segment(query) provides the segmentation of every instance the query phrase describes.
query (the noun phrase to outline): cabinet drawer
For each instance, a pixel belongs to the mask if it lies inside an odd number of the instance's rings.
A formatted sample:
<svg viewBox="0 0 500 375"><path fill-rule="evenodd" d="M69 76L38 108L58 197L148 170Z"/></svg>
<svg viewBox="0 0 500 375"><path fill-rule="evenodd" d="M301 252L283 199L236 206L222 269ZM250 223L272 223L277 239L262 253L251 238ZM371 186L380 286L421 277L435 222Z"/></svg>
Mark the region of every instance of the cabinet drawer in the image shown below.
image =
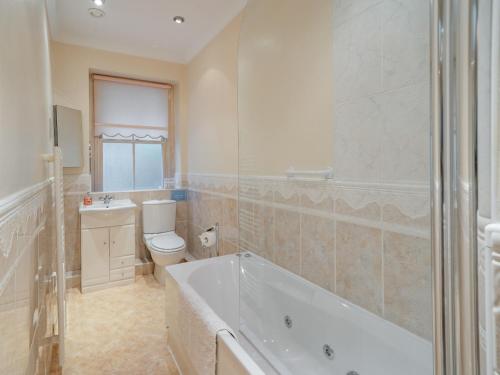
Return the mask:
<svg viewBox="0 0 500 375"><path fill-rule="evenodd" d="M128 267L126 268L116 269L110 271L110 281L116 281L128 279L131 279L135 277L135 267Z"/></svg>
<svg viewBox="0 0 500 375"><path fill-rule="evenodd" d="M125 210L117 210L106 212L98 211L100 212L87 212L81 214L81 229L108 227L135 224L135 213L133 209L127 209Z"/></svg>
<svg viewBox="0 0 500 375"><path fill-rule="evenodd" d="M116 269L120 268L133 267L135 264L135 256L131 255L133 256L115 257L110 258L110 269Z"/></svg>

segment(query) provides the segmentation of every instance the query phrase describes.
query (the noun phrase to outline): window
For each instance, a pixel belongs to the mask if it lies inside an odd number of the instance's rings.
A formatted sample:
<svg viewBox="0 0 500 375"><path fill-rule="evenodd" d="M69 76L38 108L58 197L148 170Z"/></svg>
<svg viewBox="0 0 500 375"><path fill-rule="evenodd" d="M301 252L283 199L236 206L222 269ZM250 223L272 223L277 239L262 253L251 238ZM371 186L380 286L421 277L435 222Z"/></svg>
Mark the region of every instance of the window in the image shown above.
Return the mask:
<svg viewBox="0 0 500 375"><path fill-rule="evenodd" d="M108 140L103 140L103 191L145 190L154 189L159 189L163 187L163 143L144 142L138 141L132 142Z"/></svg>
<svg viewBox="0 0 500 375"><path fill-rule="evenodd" d="M168 156L173 155L172 106L172 86L165 84L132 80L93 74L94 129L94 154L92 159L93 173L93 186L95 191L115 191L157 189L163 188L165 178L173 176L172 159Z"/></svg>

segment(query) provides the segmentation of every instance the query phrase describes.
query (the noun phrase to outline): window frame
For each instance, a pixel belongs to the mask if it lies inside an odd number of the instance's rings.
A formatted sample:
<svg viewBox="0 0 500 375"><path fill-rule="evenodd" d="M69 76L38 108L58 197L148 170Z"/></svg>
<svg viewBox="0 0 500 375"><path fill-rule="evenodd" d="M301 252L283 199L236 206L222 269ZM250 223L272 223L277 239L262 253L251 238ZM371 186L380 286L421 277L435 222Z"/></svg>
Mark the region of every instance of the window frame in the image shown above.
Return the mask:
<svg viewBox="0 0 500 375"><path fill-rule="evenodd" d="M170 83L166 83L95 73L90 72L90 84L91 124L89 131L90 140L89 145L89 166L90 170L92 191L97 192L103 192L103 143L109 142L124 143L162 143L162 148L163 180L161 189L146 189L149 190L160 190L165 188L166 180L174 178L175 174L175 138L174 85ZM160 140L153 140L131 139L112 139L95 136L96 117L95 119L95 101L94 82L97 80L102 80L120 83L159 88L163 88L167 90L168 121L167 138ZM133 161L134 189L131 191L137 191L135 188L135 144L133 147Z"/></svg>
<svg viewBox="0 0 500 375"><path fill-rule="evenodd" d="M132 144L132 168L133 186L131 191L152 190L161 190L164 186L165 174L166 170L165 166L166 160L166 156L167 140L154 140L148 141L137 139L115 139L103 138L101 144L104 145L105 143ZM162 172L161 185L162 187L158 188L136 189L136 145L139 144L161 144L162 160ZM102 177L101 178L102 183L101 190L103 192L112 192L115 190L105 191L103 187L104 185L104 181ZM105 159L101 158L101 166L100 170L103 171L102 163Z"/></svg>

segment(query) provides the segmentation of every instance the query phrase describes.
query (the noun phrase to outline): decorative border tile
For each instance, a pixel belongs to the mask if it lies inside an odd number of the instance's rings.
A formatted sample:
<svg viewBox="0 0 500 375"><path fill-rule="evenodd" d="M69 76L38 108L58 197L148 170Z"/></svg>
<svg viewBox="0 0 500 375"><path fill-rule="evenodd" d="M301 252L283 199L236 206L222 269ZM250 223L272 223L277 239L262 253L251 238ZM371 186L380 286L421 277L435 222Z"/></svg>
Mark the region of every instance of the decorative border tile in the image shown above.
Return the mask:
<svg viewBox="0 0 500 375"><path fill-rule="evenodd" d="M45 211L45 207L47 203L47 197L43 194L39 194L52 182L49 179L48 181L34 186L5 199L0 202L0 255L7 259L14 247L15 239L21 235L29 235L36 227Z"/></svg>

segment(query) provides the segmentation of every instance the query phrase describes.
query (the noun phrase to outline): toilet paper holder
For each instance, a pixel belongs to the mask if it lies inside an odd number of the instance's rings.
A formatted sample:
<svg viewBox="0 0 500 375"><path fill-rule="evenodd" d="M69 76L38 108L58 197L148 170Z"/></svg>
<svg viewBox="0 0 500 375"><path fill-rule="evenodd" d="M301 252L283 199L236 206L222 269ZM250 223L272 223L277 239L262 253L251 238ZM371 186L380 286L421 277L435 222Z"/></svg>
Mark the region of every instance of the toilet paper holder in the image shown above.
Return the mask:
<svg viewBox="0 0 500 375"><path fill-rule="evenodd" d="M201 236L200 235L200 240L202 241L202 245L203 247L207 247L203 242L203 241L201 238L201 237L203 234L204 233L215 233L215 256L219 256L220 255L219 250L219 224L217 221L214 225L204 230L204 231Z"/></svg>

